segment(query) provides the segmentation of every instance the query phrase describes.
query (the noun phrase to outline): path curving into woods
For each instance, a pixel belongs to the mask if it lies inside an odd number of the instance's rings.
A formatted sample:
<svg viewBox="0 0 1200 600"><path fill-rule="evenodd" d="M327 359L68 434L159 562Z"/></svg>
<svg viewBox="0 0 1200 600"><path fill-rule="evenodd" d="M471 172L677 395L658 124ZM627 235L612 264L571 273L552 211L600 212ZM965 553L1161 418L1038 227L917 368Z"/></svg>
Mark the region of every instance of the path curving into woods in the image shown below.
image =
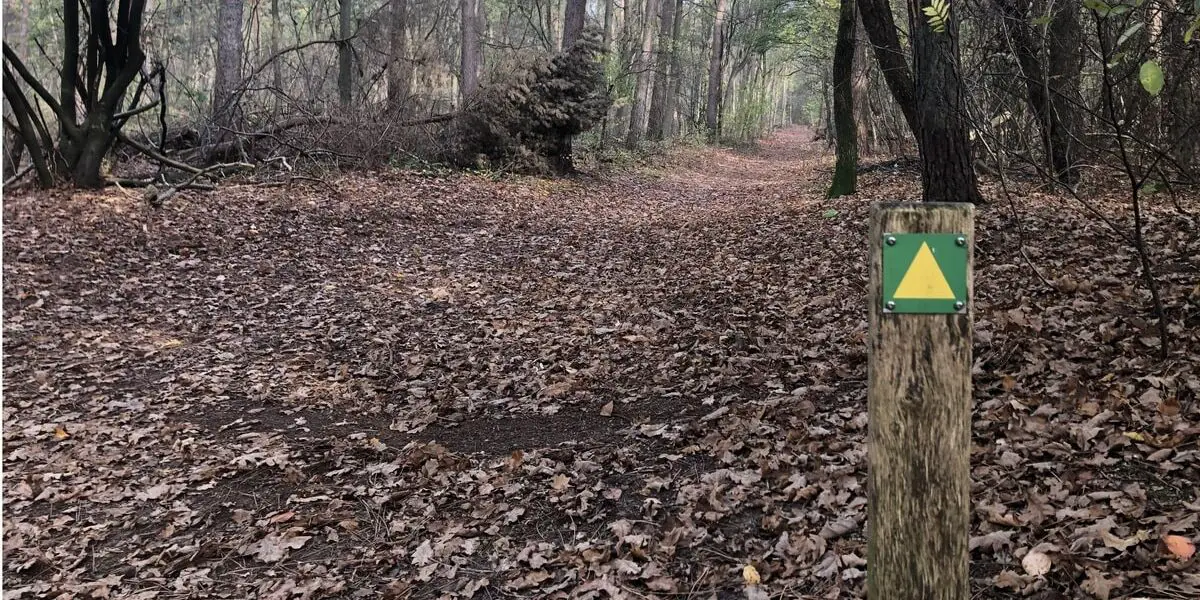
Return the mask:
<svg viewBox="0 0 1200 600"><path fill-rule="evenodd" d="M6 588L39 597L104 588L119 597L453 597L742 597L742 567L754 563L770 593L809 598L855 597L865 593L865 229L868 200L912 196L912 175L879 170L864 177L870 195L824 201L831 156L807 129L789 129L749 151L686 148L634 172L555 180L381 171L277 188L233 184L213 193L184 193L155 211L120 190L6 195L4 210L4 467ZM971 532L990 543L973 556L974 585L989 599L997 572L1015 567L1006 552L1052 535L1077 541L1077 528L1113 515L1125 522L1116 500L1094 500L1095 515L1058 518L1056 492L1105 493L1140 484L1142 514L1168 523L1182 518L1197 469L1193 451L1162 472L1093 465L1102 426L1118 433L1155 419L1195 416L1195 403L1162 412L1135 373L1186 384L1190 357L1153 371L1136 335L1120 337L1108 314L1055 308L1071 301L1039 291L1019 299L1011 289L1036 290L1032 274L1022 272L996 216L983 216L981 253L975 481L986 517ZM1100 417L1104 406L1035 408L1040 397L1100 398L1098 369L1146 406ZM1190 586L1186 574L1153 570L1132 552L1109 563L1132 573L1129 585ZM1103 235L1053 210L1029 208L1029 228L1075 225L1081 243L1099 244ZM1116 340L1084 362L1080 331L1108 331ZM1064 265L1093 265L1086 254L1058 250ZM1052 465L1061 487L1045 487L1039 465ZM1074 576L1065 567L1048 585L1069 589ZM1073 455L1056 451L1061 444L1083 444ZM1151 464L1141 453L1122 464Z"/></svg>

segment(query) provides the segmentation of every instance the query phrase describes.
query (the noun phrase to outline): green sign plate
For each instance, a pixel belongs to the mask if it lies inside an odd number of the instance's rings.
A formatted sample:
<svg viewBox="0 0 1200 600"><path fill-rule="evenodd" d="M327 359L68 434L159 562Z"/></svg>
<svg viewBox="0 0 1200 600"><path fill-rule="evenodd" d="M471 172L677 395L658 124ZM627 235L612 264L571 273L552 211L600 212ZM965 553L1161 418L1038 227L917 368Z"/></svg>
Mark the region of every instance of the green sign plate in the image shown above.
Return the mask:
<svg viewBox="0 0 1200 600"><path fill-rule="evenodd" d="M967 295L968 240L961 234L899 234L885 233L882 246L883 312L888 313L909 313L942 314L965 313L969 302Z"/></svg>

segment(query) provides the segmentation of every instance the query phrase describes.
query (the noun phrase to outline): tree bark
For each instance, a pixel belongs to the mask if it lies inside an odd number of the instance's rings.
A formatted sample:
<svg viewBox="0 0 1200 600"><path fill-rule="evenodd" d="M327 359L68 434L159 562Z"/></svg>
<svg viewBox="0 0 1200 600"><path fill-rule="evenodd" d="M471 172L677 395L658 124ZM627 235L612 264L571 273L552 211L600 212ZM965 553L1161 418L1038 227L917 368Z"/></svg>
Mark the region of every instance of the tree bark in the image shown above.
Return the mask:
<svg viewBox="0 0 1200 600"><path fill-rule="evenodd" d="M666 137L678 137L681 127L676 113L680 113L680 101L682 84L685 72L681 66L679 42L683 26L685 5L683 0L676 0L675 14L671 37L672 49L669 68L670 85L667 94Z"/></svg>
<svg viewBox="0 0 1200 600"><path fill-rule="evenodd" d="M338 57L339 61L338 78L339 101L343 108L347 107L352 103L353 89L353 51L350 40L352 33L353 0L340 0L339 15L339 30Z"/></svg>
<svg viewBox="0 0 1200 600"><path fill-rule="evenodd" d="M858 6L864 27L886 83L902 113L914 137L918 129L918 122L913 78L899 41L897 30L888 0L858 0ZM922 14L918 8L916 15Z"/></svg>
<svg viewBox="0 0 1200 600"><path fill-rule="evenodd" d="M604 0L604 22L603 45L606 54L611 54L614 36L614 23L615 19L614 0Z"/></svg>
<svg viewBox="0 0 1200 600"><path fill-rule="evenodd" d="M852 92L854 116L857 134L857 147L859 156L868 156L874 153L875 130L869 101L870 89L870 66L867 51L868 43L860 14L856 18L854 38L854 50Z"/></svg>
<svg viewBox="0 0 1200 600"><path fill-rule="evenodd" d="M922 167L923 199L929 202L982 202L973 167L972 153L966 130L964 93L960 75L957 10L954 4L950 5L950 15L943 32L934 32L922 11L922 0L908 0L910 36L913 50L915 95L918 120L917 137Z"/></svg>
<svg viewBox="0 0 1200 600"><path fill-rule="evenodd" d="M271 0L270 15L271 13L271 24L269 40L271 56L275 56L280 52L279 41L279 31L282 26L279 8L279 0ZM277 113L282 109L282 100L285 96L285 91L283 86L282 65L281 61L274 61L272 65L272 80L275 91L275 109Z"/></svg>
<svg viewBox="0 0 1200 600"><path fill-rule="evenodd" d="M220 128L230 128L234 123L236 114L235 99L236 87L240 82L244 50L243 31L243 0L221 0L218 10L217 29L217 56L211 118L214 124Z"/></svg>
<svg viewBox="0 0 1200 600"><path fill-rule="evenodd" d="M660 0L644 0L643 9L641 51L634 66L637 73L635 90L626 145L632 148L638 146L645 134L648 121L648 111L651 93L655 80L655 59L654 54L655 32L655 23Z"/></svg>
<svg viewBox="0 0 1200 600"><path fill-rule="evenodd" d="M675 99L669 95L673 79L678 76L671 69L676 53L676 39L673 34L676 30L677 9L683 4L675 0L662 0L657 57L655 64L656 72L650 107L648 125L648 137L653 140L663 140L670 128L670 121L673 116L672 106Z"/></svg>
<svg viewBox="0 0 1200 600"><path fill-rule="evenodd" d="M478 90L479 82L481 56L479 22L478 14L480 0L460 0L461 25L460 54L460 92L463 103Z"/></svg>
<svg viewBox="0 0 1200 600"><path fill-rule="evenodd" d="M841 0L833 60L834 106L833 110L837 160L832 182L827 197L834 198L855 193L858 150L856 126L854 120L854 75L855 35L858 18L854 0Z"/></svg>
<svg viewBox="0 0 1200 600"><path fill-rule="evenodd" d="M563 28L562 43L560 49L564 51L568 49L577 41L583 30L586 18L587 0L566 0Z"/></svg>
<svg viewBox="0 0 1200 600"><path fill-rule="evenodd" d="M1078 182L1078 168L1074 159L1074 144L1066 125L1072 108L1067 100L1061 96L1057 81L1044 69L1039 46L1029 20L1030 0L995 0L1005 19L1005 23L1025 84L1028 102L1037 122L1045 158L1056 180L1070 186ZM1072 18L1061 13L1073 13L1076 7L1058 8L1058 14L1051 19L1068 20ZM1057 68L1060 72L1069 60L1062 56L1061 50L1050 62L1058 62ZM1066 34L1070 31L1060 23L1060 34ZM1059 77L1070 78L1069 74L1059 72ZM1057 42L1062 46L1067 46L1064 40Z"/></svg>
<svg viewBox="0 0 1200 600"><path fill-rule="evenodd" d="M408 0L391 0L389 31L389 62L387 66L388 96L388 109L394 112L401 110L406 103L410 93L412 73L412 64L407 54Z"/></svg>
<svg viewBox="0 0 1200 600"><path fill-rule="evenodd" d="M730 0L715 0L715 15L712 33L711 52L709 61L707 99L705 114L709 140L715 142L720 133L722 89L724 57L725 24Z"/></svg>

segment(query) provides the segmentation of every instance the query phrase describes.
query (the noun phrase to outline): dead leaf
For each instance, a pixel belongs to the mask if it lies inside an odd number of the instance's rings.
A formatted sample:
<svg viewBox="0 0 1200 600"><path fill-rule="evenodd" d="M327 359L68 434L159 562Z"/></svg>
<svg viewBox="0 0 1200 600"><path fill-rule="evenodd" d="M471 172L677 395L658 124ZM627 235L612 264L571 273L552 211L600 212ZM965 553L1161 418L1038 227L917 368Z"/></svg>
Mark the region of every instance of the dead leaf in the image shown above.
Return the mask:
<svg viewBox="0 0 1200 600"><path fill-rule="evenodd" d="M1196 548L1194 543L1187 538L1177 535L1165 535L1161 540L1160 548L1170 555L1181 560L1188 560L1195 554Z"/></svg>
<svg viewBox="0 0 1200 600"><path fill-rule="evenodd" d="M570 482L570 477L563 474L557 474L552 479L551 488L557 491L562 491L566 489Z"/></svg>
<svg viewBox="0 0 1200 600"><path fill-rule="evenodd" d="M411 564L418 566L423 566L429 564L432 560L434 555L430 540L426 539L414 550L411 556Z"/></svg>
<svg viewBox="0 0 1200 600"><path fill-rule="evenodd" d="M1106 578L1104 574L1095 569L1088 569L1088 578L1082 583L1081 588L1098 600L1108 600L1112 591L1121 586L1121 581L1120 577L1115 577L1111 579Z"/></svg>
<svg viewBox="0 0 1200 600"><path fill-rule="evenodd" d="M1042 576L1046 574L1051 570L1052 562L1050 557L1042 552L1030 551L1022 559L1021 563L1026 573L1032 576Z"/></svg>
<svg viewBox="0 0 1200 600"><path fill-rule="evenodd" d="M760 584L761 578L756 568L752 565L746 565L741 572L746 585L754 586Z"/></svg>
<svg viewBox="0 0 1200 600"><path fill-rule="evenodd" d="M600 413L601 416L608 417L613 414L614 405L614 401L610 401L601 408Z"/></svg>

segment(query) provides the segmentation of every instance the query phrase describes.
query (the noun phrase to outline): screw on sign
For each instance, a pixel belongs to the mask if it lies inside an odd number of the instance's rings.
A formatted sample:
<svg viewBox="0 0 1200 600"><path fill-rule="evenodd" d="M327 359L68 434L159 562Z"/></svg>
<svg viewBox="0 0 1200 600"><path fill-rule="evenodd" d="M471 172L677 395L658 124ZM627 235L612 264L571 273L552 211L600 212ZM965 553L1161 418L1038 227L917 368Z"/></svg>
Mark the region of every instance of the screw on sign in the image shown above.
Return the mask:
<svg viewBox="0 0 1200 600"><path fill-rule="evenodd" d="M892 313L921 313L932 314L965 312L967 305L967 260L970 250L967 244L967 236L961 233L885 233L881 256L884 311Z"/></svg>

